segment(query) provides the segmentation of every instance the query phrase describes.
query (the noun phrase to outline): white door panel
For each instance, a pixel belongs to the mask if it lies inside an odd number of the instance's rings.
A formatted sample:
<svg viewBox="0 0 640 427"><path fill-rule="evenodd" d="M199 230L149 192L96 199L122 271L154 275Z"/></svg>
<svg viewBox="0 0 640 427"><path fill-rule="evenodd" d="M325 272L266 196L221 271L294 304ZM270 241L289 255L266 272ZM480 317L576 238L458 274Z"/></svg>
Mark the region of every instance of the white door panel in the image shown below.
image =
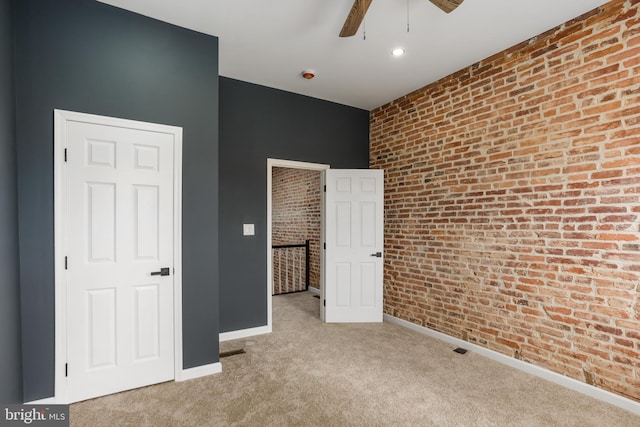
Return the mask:
<svg viewBox="0 0 640 427"><path fill-rule="evenodd" d="M326 187L323 204L325 217L324 238L326 243L324 271L323 301L324 299L323 317L326 322L381 322L383 311L383 257L384 172L380 170L342 170L330 169L325 172L323 183Z"/></svg>
<svg viewBox="0 0 640 427"><path fill-rule="evenodd" d="M173 267L174 247L174 134L113 125L68 121L66 125L66 145L68 152L66 167L66 247L68 256L67 285L67 352L69 401L73 402L124 390L174 379L173 276L150 275L164 267Z"/></svg>

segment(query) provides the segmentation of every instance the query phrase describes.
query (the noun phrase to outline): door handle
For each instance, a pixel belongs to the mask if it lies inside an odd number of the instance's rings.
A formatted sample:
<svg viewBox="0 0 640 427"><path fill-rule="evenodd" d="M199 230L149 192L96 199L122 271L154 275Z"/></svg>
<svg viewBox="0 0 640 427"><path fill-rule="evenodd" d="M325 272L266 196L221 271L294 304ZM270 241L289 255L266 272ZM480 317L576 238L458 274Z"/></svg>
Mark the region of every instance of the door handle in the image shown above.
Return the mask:
<svg viewBox="0 0 640 427"><path fill-rule="evenodd" d="M166 276L170 275L170 268L166 267L168 268L161 268L160 271L152 272L149 274L152 276Z"/></svg>
<svg viewBox="0 0 640 427"><path fill-rule="evenodd" d="M381 258L382 256L382 252L377 252L375 253L370 255L370 256L375 257Z"/></svg>

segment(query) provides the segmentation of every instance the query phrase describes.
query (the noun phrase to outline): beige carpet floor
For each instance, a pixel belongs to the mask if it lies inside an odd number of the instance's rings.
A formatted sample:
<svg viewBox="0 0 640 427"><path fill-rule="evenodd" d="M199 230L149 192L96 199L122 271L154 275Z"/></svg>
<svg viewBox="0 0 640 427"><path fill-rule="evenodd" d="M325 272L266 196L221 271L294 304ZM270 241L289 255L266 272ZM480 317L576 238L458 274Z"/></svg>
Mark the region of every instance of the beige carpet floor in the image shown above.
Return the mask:
<svg viewBox="0 0 640 427"><path fill-rule="evenodd" d="M71 426L429 426L640 426L640 417L472 353L457 355L449 344L427 337L393 324L323 324L319 318L319 300L309 292L273 297L274 333L222 343L221 352L243 348L247 353L221 359L223 372L219 374L179 383L170 382L78 403L71 406Z"/></svg>

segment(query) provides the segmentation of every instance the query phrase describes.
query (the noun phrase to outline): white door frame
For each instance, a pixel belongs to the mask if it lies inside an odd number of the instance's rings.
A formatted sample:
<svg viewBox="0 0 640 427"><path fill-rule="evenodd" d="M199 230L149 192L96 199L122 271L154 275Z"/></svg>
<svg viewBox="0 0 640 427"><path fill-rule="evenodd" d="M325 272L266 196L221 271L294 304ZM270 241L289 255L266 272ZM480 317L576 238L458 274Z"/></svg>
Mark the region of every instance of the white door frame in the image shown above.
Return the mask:
<svg viewBox="0 0 640 427"><path fill-rule="evenodd" d="M272 177L273 167L277 167L309 170L322 172L330 168L330 165L268 158L267 161L267 330L265 333L272 331L272 300L273 278L272 263L273 261L272 250ZM321 209L321 226L324 227L324 209ZM322 287L324 273L320 268L320 286Z"/></svg>
<svg viewBox="0 0 640 427"><path fill-rule="evenodd" d="M173 191L174 221L174 269L174 379L180 381L190 376L183 371L182 324L182 158L182 128L179 127L128 120L60 110L55 109L54 114L54 245L55 289L55 383L53 403L68 404L68 389L65 374L65 365L67 357L67 302L65 262L66 234L68 230L66 219L66 202L67 198L65 158L66 122L77 121L137 129L170 134L174 137L174 187Z"/></svg>

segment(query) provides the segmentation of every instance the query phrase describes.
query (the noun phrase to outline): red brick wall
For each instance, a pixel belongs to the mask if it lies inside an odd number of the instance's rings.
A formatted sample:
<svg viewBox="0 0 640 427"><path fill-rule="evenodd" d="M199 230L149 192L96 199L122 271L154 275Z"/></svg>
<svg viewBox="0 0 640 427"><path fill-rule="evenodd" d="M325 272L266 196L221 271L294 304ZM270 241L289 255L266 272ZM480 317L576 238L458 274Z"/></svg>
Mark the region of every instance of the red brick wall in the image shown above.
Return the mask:
<svg viewBox="0 0 640 427"><path fill-rule="evenodd" d="M310 239L310 286L319 289L320 253L320 196L320 172L307 170L274 167L272 174L272 245L303 243L306 239ZM280 268L274 255L274 285L277 289L277 276L280 272ZM297 275L290 266L289 277ZM282 269L286 268L282 264Z"/></svg>
<svg viewBox="0 0 640 427"><path fill-rule="evenodd" d="M385 312L640 401L640 305L638 298L640 277L640 1L616 0L561 26L372 111L370 167L386 169L385 276Z"/></svg>

